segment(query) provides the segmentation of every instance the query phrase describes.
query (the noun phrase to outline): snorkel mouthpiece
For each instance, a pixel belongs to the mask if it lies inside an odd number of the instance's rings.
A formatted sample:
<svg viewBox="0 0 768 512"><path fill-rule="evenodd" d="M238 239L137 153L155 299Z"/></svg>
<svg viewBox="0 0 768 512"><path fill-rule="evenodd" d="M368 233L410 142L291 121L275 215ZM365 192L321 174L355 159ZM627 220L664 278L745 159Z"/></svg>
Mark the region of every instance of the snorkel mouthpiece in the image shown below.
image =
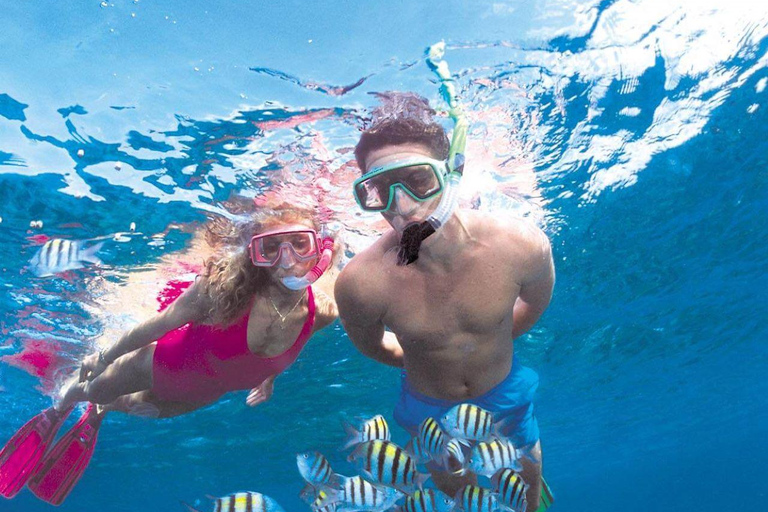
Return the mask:
<svg viewBox="0 0 768 512"><path fill-rule="evenodd" d="M321 239L320 246L321 255L317 264L313 267L303 277L289 276L283 277L281 281L283 285L292 290L297 291L305 289L318 280L329 267L332 259L333 254L334 240L329 237Z"/></svg>
<svg viewBox="0 0 768 512"><path fill-rule="evenodd" d="M401 236L398 254L398 265L407 265L415 262L418 258L421 243L439 229L450 219L458 205L458 187L464 170L466 140L469 125L466 117L458 102L455 84L449 70L446 62L442 60L445 50L445 43L441 42L431 46L427 50L427 63L431 70L436 73L440 81L441 94L449 106L448 114L454 120L454 128L451 141L448 159L449 173L446 177L443 193L437 208L426 220L417 225L412 225L405 229Z"/></svg>

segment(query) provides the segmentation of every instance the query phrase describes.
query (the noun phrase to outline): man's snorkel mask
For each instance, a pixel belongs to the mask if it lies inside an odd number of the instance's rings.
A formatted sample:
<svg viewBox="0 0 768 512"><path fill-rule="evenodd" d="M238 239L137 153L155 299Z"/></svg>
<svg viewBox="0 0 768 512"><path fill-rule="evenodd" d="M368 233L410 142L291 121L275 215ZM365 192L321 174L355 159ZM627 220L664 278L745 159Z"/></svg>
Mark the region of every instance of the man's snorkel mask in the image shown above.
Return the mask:
<svg viewBox="0 0 768 512"><path fill-rule="evenodd" d="M425 158L394 163L383 167L372 169L354 182L354 195L360 207L367 211L385 211L389 209L398 188L418 202L428 201L442 191L439 204L432 214L423 222L406 227L401 235L398 253L397 265L406 265L417 261L421 244L425 239L433 234L451 218L458 204L458 187L464 167L468 122L457 100L455 85L446 62L442 60L445 49L445 42L440 42L427 49L427 65L438 75L441 93L449 106L448 114L455 122L447 162L440 162Z"/></svg>

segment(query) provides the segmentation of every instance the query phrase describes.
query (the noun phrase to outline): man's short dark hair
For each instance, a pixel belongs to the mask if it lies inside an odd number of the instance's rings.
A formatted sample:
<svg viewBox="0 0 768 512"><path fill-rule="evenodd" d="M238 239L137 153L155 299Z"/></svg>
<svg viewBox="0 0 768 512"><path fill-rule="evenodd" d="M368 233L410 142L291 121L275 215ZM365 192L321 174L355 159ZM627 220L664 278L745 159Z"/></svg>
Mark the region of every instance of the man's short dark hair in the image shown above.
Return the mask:
<svg viewBox="0 0 768 512"><path fill-rule="evenodd" d="M389 93L377 93L382 105L372 112L373 125L362 133L361 137L355 149L355 156L359 167L364 174L366 170L366 159L372 151L388 146L406 144L419 144L428 148L433 158L444 161L448 156L450 144L445 131L442 126L431 119L436 113L430 108L426 99L412 93L387 92Z"/></svg>

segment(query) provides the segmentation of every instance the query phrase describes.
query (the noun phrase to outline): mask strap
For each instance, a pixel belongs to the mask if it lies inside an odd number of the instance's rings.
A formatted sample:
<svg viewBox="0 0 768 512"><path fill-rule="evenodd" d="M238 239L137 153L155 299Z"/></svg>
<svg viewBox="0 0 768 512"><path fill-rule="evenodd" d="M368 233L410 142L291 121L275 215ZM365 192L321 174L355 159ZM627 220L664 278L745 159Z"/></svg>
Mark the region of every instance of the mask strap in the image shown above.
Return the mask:
<svg viewBox="0 0 768 512"><path fill-rule="evenodd" d="M427 50L427 64L440 80L440 92L449 106L448 114L454 120L454 126L448 159L449 174L446 176L443 194L437 208L426 221L412 225L405 229L401 237L397 265L409 265L417 260L421 244L424 240L433 234L449 220L458 205L458 187L463 173L465 158L465 152L469 123L458 101L455 84L446 62L442 59L445 52L445 43L441 42L431 46Z"/></svg>

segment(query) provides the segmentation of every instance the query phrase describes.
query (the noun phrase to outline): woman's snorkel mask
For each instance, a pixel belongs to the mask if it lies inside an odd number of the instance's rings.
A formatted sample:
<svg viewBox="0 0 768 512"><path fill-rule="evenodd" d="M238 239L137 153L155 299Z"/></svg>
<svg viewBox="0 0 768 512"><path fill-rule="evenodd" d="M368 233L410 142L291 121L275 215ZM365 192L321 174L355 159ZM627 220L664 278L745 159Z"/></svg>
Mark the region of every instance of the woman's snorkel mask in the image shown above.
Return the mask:
<svg viewBox="0 0 768 512"><path fill-rule="evenodd" d="M464 167L468 122L458 102L455 86L446 62L442 60L445 50L445 42L440 42L427 49L427 64L437 75L440 81L440 91L449 106L448 114L455 122L447 162L438 161L427 158L419 158L390 164L372 169L354 182L354 195L360 207L367 211L387 211L391 206L398 188L418 202L425 202L442 192L439 204L432 214L423 222L406 227L401 235L398 253L398 265L406 265L417 261L421 243L433 234L451 218L458 204L458 187Z"/></svg>
<svg viewBox="0 0 768 512"><path fill-rule="evenodd" d="M306 262L317 258L317 262L303 277L289 276L281 278L282 284L292 290L303 290L318 280L330 265L333 254L334 239L329 236L319 236L315 230L307 228L307 229L279 231L260 234L252 237L248 247L252 264L258 267L273 267L279 265L283 266L283 261Z"/></svg>

